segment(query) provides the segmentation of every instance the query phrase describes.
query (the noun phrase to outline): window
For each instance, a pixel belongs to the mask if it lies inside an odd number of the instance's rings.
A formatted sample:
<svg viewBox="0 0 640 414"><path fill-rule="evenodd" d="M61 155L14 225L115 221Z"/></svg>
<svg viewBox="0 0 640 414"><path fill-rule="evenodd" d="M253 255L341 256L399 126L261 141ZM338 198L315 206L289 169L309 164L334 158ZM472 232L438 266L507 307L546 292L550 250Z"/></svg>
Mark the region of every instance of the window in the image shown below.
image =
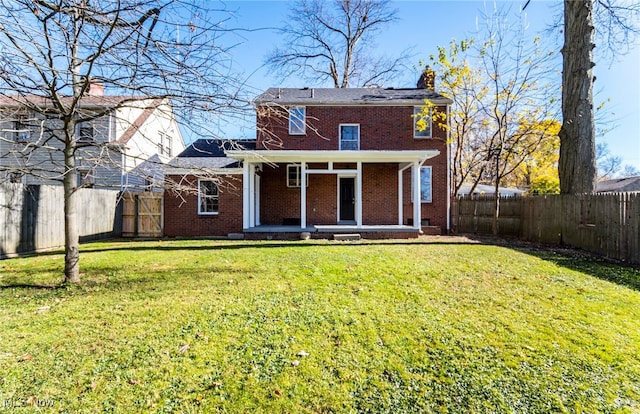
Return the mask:
<svg viewBox="0 0 640 414"><path fill-rule="evenodd" d="M289 110L289 134L294 135L304 135L306 128L306 111L305 107L291 107Z"/></svg>
<svg viewBox="0 0 640 414"><path fill-rule="evenodd" d="M161 155L172 156L172 141L171 136L168 135L163 133L159 133L158 149L158 153Z"/></svg>
<svg viewBox="0 0 640 414"><path fill-rule="evenodd" d="M300 187L302 182L301 177L301 166L299 165L291 164L287 166L287 187ZM306 186L308 187L309 183L309 180L307 176Z"/></svg>
<svg viewBox="0 0 640 414"><path fill-rule="evenodd" d="M431 138L432 122L431 109L428 109L428 116L420 115L424 107L420 107L416 106L413 111L414 131L414 138Z"/></svg>
<svg viewBox="0 0 640 414"><path fill-rule="evenodd" d="M432 167L430 166L420 167L420 183L421 193L420 197L422 202L431 203L432 201Z"/></svg>
<svg viewBox="0 0 640 414"><path fill-rule="evenodd" d="M80 169L78 170L77 179L77 186L79 187L90 188L94 186L95 182L95 178L92 173L91 170L87 169Z"/></svg>
<svg viewBox="0 0 640 414"><path fill-rule="evenodd" d="M84 123L79 125L79 141L86 142L92 142L94 139L94 129L92 125L87 123Z"/></svg>
<svg viewBox="0 0 640 414"><path fill-rule="evenodd" d="M24 175L23 173L19 172L11 172L8 174L9 182L12 183L22 183L22 179Z"/></svg>
<svg viewBox="0 0 640 414"><path fill-rule="evenodd" d="M359 150L359 136L360 126L357 124L343 124L339 126L340 140L340 150Z"/></svg>
<svg viewBox="0 0 640 414"><path fill-rule="evenodd" d="M218 214L219 201L218 188L215 182L211 180L198 180L198 214L203 215L209 215Z"/></svg>
<svg viewBox="0 0 640 414"><path fill-rule="evenodd" d="M15 142L29 142L31 137L31 131L28 117L25 115L20 115L16 121L14 121L15 137Z"/></svg>

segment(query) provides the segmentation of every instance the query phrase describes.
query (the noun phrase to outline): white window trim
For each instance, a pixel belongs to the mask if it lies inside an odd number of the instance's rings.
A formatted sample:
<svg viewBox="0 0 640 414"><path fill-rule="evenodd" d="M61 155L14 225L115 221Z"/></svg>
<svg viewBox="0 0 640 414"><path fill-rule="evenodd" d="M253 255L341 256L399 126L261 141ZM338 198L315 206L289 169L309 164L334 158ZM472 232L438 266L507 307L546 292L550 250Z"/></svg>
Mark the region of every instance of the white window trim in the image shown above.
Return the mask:
<svg viewBox="0 0 640 414"><path fill-rule="evenodd" d="M90 122L85 122L83 123L78 123L77 126L77 141L79 142L92 143L96 141L95 133L96 133L94 125ZM82 134L82 130L86 128L90 128L91 130L91 135L88 137L83 137Z"/></svg>
<svg viewBox="0 0 640 414"><path fill-rule="evenodd" d="M218 215L219 213L220 204L219 189L217 184L214 180L208 179L198 179L198 215ZM201 182L212 182L213 184L216 188L217 189L218 211L212 212L203 212L201 209L202 206L201 201L202 200L201 195Z"/></svg>
<svg viewBox="0 0 640 414"><path fill-rule="evenodd" d="M288 188L300 188L302 179L301 172L301 165L299 164L289 164L287 165L286 176L286 183ZM296 173L297 178L296 179L296 183L292 186L289 179L290 175L290 170L291 168L295 168L297 172ZM310 186L309 185L309 177L307 177L306 183L306 187Z"/></svg>
<svg viewBox="0 0 640 414"><path fill-rule="evenodd" d="M423 133L424 131L419 132L417 128L417 122L419 119L418 115L424 107L422 106L414 106L413 117L413 139L431 139L433 135L432 108L429 108L429 116L427 117L428 125L428 135L418 135L418 133Z"/></svg>
<svg viewBox="0 0 640 414"><path fill-rule="evenodd" d="M433 203L433 170L432 166L421 166L419 170L421 175L423 169L429 169L431 172L431 176L430 174L431 180L431 192L430 196L431 200L427 201L422 199L422 194L420 194L420 198L421 204L426 204ZM414 193L413 186L411 186L411 197L413 200ZM412 169L411 173L412 183L413 181L413 171ZM422 191L422 187L421 185L421 189Z"/></svg>
<svg viewBox="0 0 640 414"><path fill-rule="evenodd" d="M15 142L22 143L31 141L32 130L31 129L28 115L23 114L18 116L18 118L14 121L15 137Z"/></svg>
<svg viewBox="0 0 640 414"><path fill-rule="evenodd" d="M432 203L433 201L433 171L432 166L421 166L420 169L420 175L421 189L420 200L422 204L428 203ZM427 170L427 169L431 172L429 173L430 183L429 188L430 192L429 195L429 200L423 200L422 195L422 169Z"/></svg>
<svg viewBox="0 0 640 414"><path fill-rule="evenodd" d="M170 157L172 156L172 136L167 133L159 131L158 133L159 137L158 147L159 155Z"/></svg>
<svg viewBox="0 0 640 414"><path fill-rule="evenodd" d="M289 115L288 120L288 129L289 135L306 135L306 106L294 106L289 108L288 115ZM301 130L298 128L294 128L295 123L292 121L294 110L302 110L302 118L298 120L302 121L302 126Z"/></svg>
<svg viewBox="0 0 640 414"><path fill-rule="evenodd" d="M355 150L360 150L360 139L361 133L360 124L352 123L346 123L342 124L339 124L338 136L339 142L339 149L342 150L342 134L341 136L343 126L356 126L357 128L357 149Z"/></svg>

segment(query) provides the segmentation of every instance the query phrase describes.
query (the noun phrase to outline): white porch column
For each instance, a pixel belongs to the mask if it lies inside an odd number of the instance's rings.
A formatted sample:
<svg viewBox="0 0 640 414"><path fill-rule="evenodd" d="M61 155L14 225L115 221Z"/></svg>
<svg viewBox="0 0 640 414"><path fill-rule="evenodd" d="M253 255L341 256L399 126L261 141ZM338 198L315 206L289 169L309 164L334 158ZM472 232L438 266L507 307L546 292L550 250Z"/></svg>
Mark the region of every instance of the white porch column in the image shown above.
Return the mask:
<svg viewBox="0 0 640 414"><path fill-rule="evenodd" d="M255 197L255 163L251 163L249 166L249 192L250 196L249 205L249 227L255 227L255 212L256 208Z"/></svg>
<svg viewBox="0 0 640 414"><path fill-rule="evenodd" d="M300 214L301 228L305 229L307 225L306 206L307 191L307 187L306 182L307 184L306 162L302 162L300 170L301 188L300 196L301 208Z"/></svg>
<svg viewBox="0 0 640 414"><path fill-rule="evenodd" d="M357 228L362 228L363 223L362 222L362 162L358 160L357 164L356 177L356 185L355 194L356 197L355 202L355 217Z"/></svg>
<svg viewBox="0 0 640 414"><path fill-rule="evenodd" d="M254 190L254 201L255 221L255 225L258 226L261 224L260 217L260 176L256 174L254 174L255 179Z"/></svg>
<svg viewBox="0 0 640 414"><path fill-rule="evenodd" d="M250 226L250 212L251 208L250 195L250 164L248 161L244 161L243 166L243 229L247 230Z"/></svg>
<svg viewBox="0 0 640 414"><path fill-rule="evenodd" d="M421 199L420 176L420 162L415 162L412 168L413 172L412 176L413 180L412 186L413 194L413 205L414 209L413 214L413 218L414 228L421 229Z"/></svg>
<svg viewBox="0 0 640 414"><path fill-rule="evenodd" d="M403 225L403 173L404 169L399 169L398 174L398 225Z"/></svg>

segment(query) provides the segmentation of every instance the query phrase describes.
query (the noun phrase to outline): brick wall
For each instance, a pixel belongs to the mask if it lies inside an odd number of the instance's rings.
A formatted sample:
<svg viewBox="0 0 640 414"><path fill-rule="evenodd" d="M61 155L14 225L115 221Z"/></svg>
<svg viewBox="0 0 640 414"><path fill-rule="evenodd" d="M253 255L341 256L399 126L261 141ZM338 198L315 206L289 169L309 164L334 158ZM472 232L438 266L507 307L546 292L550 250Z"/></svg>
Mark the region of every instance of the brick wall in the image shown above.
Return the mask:
<svg viewBox="0 0 640 414"><path fill-rule="evenodd" d="M339 124L360 124L360 150L413 150L436 149L442 152L446 151L446 132L433 123L433 138L425 139L413 139L414 130L413 123L413 106L349 106L343 107L315 106L306 106L307 129L305 135L288 135L288 118L286 110L281 108L257 109L258 148L297 150L339 150ZM439 107L439 111L446 111L446 107Z"/></svg>
<svg viewBox="0 0 640 414"><path fill-rule="evenodd" d="M192 190L182 192L178 195L168 189L164 194L164 235L168 237L226 236L230 233L242 232L243 205L242 198L242 175L220 176L219 191L219 213L215 215L198 215L197 176L168 176L164 177L169 182L179 182L183 185L188 185Z"/></svg>

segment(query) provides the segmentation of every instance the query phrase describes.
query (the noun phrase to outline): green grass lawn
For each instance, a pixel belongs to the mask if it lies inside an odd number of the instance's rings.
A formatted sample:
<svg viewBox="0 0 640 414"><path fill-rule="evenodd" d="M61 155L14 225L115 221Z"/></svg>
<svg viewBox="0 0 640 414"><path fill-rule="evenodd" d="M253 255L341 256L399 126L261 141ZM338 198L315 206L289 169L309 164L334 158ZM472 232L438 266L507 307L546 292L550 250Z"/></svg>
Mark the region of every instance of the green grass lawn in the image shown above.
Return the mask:
<svg viewBox="0 0 640 414"><path fill-rule="evenodd" d="M576 255L469 243L453 243L439 238L387 243L181 241L92 243L82 246L82 285L59 288L64 261L60 254L0 261L0 412L32 404L18 412L226 412L230 413L403 412L534 412L640 412L640 271Z"/></svg>

